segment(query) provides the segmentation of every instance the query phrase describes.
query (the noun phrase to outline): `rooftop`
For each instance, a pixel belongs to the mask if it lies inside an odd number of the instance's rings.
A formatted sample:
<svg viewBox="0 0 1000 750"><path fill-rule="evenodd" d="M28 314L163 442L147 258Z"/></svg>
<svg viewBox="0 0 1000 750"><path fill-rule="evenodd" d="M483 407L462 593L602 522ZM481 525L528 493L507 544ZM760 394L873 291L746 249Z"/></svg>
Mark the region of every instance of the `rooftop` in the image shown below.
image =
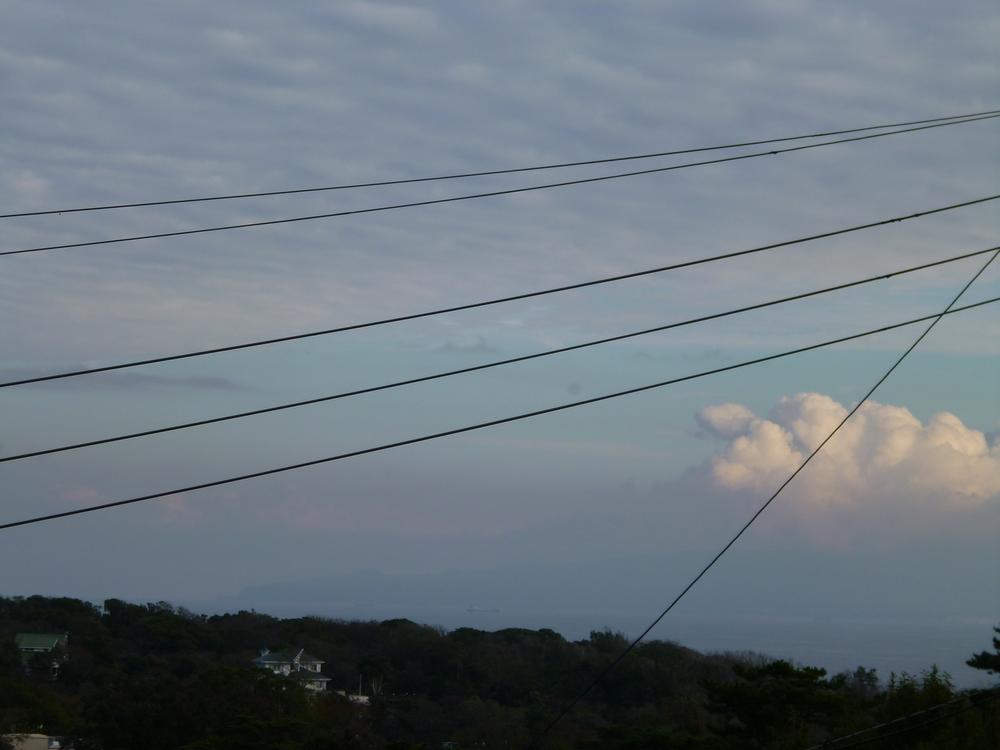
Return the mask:
<svg viewBox="0 0 1000 750"><path fill-rule="evenodd" d="M274 664L292 663L298 658L299 663L325 663L324 661L306 652L302 649L284 649L276 651L265 651L255 658L254 662L261 665Z"/></svg>
<svg viewBox="0 0 1000 750"><path fill-rule="evenodd" d="M68 634L62 633L16 633L15 639L18 649L25 650L52 650L61 645L64 646L68 643Z"/></svg>

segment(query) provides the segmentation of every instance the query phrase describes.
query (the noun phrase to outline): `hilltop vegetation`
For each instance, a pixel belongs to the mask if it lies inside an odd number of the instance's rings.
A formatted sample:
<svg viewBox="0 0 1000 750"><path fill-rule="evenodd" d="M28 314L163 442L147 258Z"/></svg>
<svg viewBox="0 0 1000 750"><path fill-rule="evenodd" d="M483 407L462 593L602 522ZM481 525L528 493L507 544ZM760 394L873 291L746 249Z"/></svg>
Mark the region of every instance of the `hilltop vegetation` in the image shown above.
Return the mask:
<svg viewBox="0 0 1000 750"><path fill-rule="evenodd" d="M378 748L440 748L445 740L457 747L523 748L627 643L619 633L593 632L588 640L569 642L553 631L510 629L491 633L464 628L449 632L405 621L346 622L315 618L280 619L252 612L203 617L161 602L141 606L111 599L101 608L76 599L0 598L0 732L42 731L76 738L79 750L230 750ZM552 732L542 747L712 750L799 748L936 705L957 696L947 676L933 668L919 676L900 675L881 687L872 669L834 675L749 653L704 655L671 642L643 643ZM874 747L964 749L1000 747L1000 726L994 706L956 712L954 717L893 736ZM357 691L360 676L371 705L362 707L331 691L314 697L292 682L250 666L261 648L303 648L327 661L322 671L332 678L331 687ZM13 641L14 632L69 632L69 656L55 681L47 669L33 669L27 675ZM997 657L986 652L975 657L985 670L997 667Z"/></svg>

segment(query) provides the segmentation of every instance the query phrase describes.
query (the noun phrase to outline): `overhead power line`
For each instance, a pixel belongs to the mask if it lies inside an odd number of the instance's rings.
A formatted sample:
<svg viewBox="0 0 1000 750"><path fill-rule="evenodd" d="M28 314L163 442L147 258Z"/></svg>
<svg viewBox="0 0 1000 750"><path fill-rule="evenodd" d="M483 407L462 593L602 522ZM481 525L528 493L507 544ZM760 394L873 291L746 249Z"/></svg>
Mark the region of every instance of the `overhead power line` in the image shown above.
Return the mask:
<svg viewBox="0 0 1000 750"><path fill-rule="evenodd" d="M804 145L688 163L529 186L378 206L294 217L257 221L88 241L0 251L0 256L10 256L47 251L98 246L147 240L168 238L309 221L435 205L592 183L663 172L807 150L838 144L879 138L906 133L997 118L1000 114L993 114L984 116L845 138Z"/></svg>
<svg viewBox="0 0 1000 750"><path fill-rule="evenodd" d="M956 308L951 305L945 311L794 349L655 383L474 424L366 448L212 481L190 485L122 500L107 502L0 524L2 530L139 503L185 493L216 487L380 452L519 421L661 388L667 386L774 360L878 334L928 320L937 320L947 314L953 314L1000 301L999 296Z"/></svg>
<svg viewBox="0 0 1000 750"><path fill-rule="evenodd" d="M547 164L524 167L495 169L410 178L395 179L326 186L238 193L209 196L96 205L57 209L47 209L0 214L0 218L11 218L171 205L345 190L512 174L674 156L834 136L876 130L950 121L957 121L1000 114L1000 110L990 110L980 112L837 130L822 131L809 134L738 142L712 146L696 147L640 154Z"/></svg>
<svg viewBox="0 0 1000 750"><path fill-rule="evenodd" d="M479 371L582 349L731 316L862 285L951 263L996 251L1000 246L989 248L836 285L725 311L705 315L655 327L534 353L359 389L225 415L115 436L0 457L0 463L10 462L68 451L129 440L255 416L352 397Z"/></svg>
<svg viewBox="0 0 1000 750"><path fill-rule="evenodd" d="M930 717L918 723L898 728L890 732L871 737L859 739L848 745L836 746L836 750L847 750L876 742L881 742L899 735L908 734L917 730L926 728L942 721L954 718L974 708L981 708L975 704L967 703L949 712Z"/></svg>
<svg viewBox="0 0 1000 750"><path fill-rule="evenodd" d="M616 282L763 252L901 222L997 200L1000 194L983 197L905 215L897 216L750 248L652 268L539 290L365 322L241 343L94 367L15 379L0 383L1 388L37 383L223 353L363 329L485 307Z"/></svg>
<svg viewBox="0 0 1000 750"><path fill-rule="evenodd" d="M710 560L638 637L633 640L600 672L587 685L546 727L541 734L542 739L597 685L638 645L733 546L784 490L866 402L934 328L945 315L970 307L954 308L957 302L1000 254L1000 250L994 252L958 292L942 312L925 318L932 321L900 355L895 361L822 441L809 454L737 532Z"/></svg>
<svg viewBox="0 0 1000 750"><path fill-rule="evenodd" d="M907 732L949 719L972 708L979 708L980 704L987 705L1000 700L1000 692L996 689L985 689L972 692L892 720L811 746L808 750L844 750ZM921 717L926 717L920 723L907 725L908 722ZM891 728L895 728L889 732L882 731ZM841 745L849 740L851 744ZM876 736L865 737L872 734Z"/></svg>

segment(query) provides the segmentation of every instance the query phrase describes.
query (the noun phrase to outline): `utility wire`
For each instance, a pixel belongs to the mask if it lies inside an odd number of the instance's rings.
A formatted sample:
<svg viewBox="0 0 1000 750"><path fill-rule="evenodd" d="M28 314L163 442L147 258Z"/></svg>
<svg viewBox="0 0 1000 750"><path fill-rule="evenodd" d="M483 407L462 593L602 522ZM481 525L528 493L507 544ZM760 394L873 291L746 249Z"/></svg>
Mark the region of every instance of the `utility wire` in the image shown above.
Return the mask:
<svg viewBox="0 0 1000 750"><path fill-rule="evenodd" d="M843 143L866 140L911 132L998 118L1000 114L993 114L979 117L827 141L817 143L688 163L572 180L448 197L302 216L156 233L90 241L0 251L0 256L7 256L56 250L97 246L208 233L265 226L269 226L426 206L571 186L735 161L812 149Z"/></svg>
<svg viewBox="0 0 1000 750"><path fill-rule="evenodd" d="M0 383L1 388L37 383L222 353L391 324L479 308L616 282L758 253L892 224L993 201L1000 199L1000 193L984 197L905 215L893 217L746 249L637 271L497 298L325 329L193 351L95 367L15 379Z"/></svg>
<svg viewBox="0 0 1000 750"><path fill-rule="evenodd" d="M806 750L823 750L836 746L840 747L841 742L853 741L849 745L843 747L852 747L870 740L857 741L867 735L902 724L913 719L935 713L966 700L966 696L959 696L919 711L914 712L849 734L827 740L822 743L811 746ZM892 736L883 734L873 739L881 739L886 736ZM905 731L916 727L905 727ZM945 717L952 715L947 713Z"/></svg>
<svg viewBox="0 0 1000 750"><path fill-rule="evenodd" d="M828 287L712 314L697 317L655 327L534 353L369 387L262 408L104 438L0 457L0 463L9 462L128 440L202 426L372 393L545 357L722 318L858 286L946 264L1000 250L1000 246L985 249Z"/></svg>
<svg viewBox="0 0 1000 750"><path fill-rule="evenodd" d="M970 709L981 707L977 702L987 705L1000 699L1000 694L996 689L973 692L887 722L880 724L812 746L807 750L845 750L914 730L951 718ZM922 716L929 716L926 720L916 724L899 728L887 733L881 733L873 737L865 738L866 735L904 723ZM964 704L949 712L938 713L957 704ZM839 744L849 740L855 740L847 745Z"/></svg>
<svg viewBox="0 0 1000 750"><path fill-rule="evenodd" d="M794 349L655 383L501 418L330 456L207 482L181 487L122 500L107 502L0 524L2 530L113 508L277 474L402 447L510 423L656 389L663 387L786 357L885 332L928 320L938 320L944 315L964 311L1000 301L1000 296L952 309L951 305L945 311Z"/></svg>
<svg viewBox="0 0 1000 750"><path fill-rule="evenodd" d="M960 298L1000 254L1000 250L994 252L957 294L942 312L924 319L933 318L924 330L896 360L824 439L780 485L767 500L681 591L638 637L637 637L611 662L545 727L539 738L544 738L582 699L614 669L708 572L766 510L780 494L811 461L896 369L934 328L944 315L964 308L953 308Z"/></svg>
<svg viewBox="0 0 1000 750"><path fill-rule="evenodd" d="M979 707L972 704L966 704L950 712L930 717L919 723L899 728L893 731L872 737L860 739L848 745L838 746L837 750L847 750L850 748L858 747L878 741L882 741L903 734L908 734L916 730L925 728L942 721L953 718L973 708Z"/></svg>
<svg viewBox="0 0 1000 750"><path fill-rule="evenodd" d="M316 187L239 193L202 197L97 205L58 209L50 209L0 214L0 219L58 214L195 203L354 189L511 174L673 156L834 136L868 131L933 123L1000 114L1000 109L980 112L871 126L821 132L802 135L746 141L727 144L604 158L521 167L447 174L434 176L385 180L369 182Z"/></svg>

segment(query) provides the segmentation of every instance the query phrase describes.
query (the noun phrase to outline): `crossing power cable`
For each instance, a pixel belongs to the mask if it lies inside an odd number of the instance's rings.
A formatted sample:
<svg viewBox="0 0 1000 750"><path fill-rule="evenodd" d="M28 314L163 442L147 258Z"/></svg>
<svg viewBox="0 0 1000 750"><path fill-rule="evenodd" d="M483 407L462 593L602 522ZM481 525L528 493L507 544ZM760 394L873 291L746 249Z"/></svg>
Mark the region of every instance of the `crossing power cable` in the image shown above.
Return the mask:
<svg viewBox="0 0 1000 750"><path fill-rule="evenodd" d="M847 750L876 742L881 742L896 736L911 733L919 729L924 729L934 724L953 718L974 708L980 708L972 704L966 704L957 708L951 712L929 717L919 723L898 728L892 731L876 736L859 739L849 745L837 746L836 750Z"/></svg>
<svg viewBox="0 0 1000 750"><path fill-rule="evenodd" d="M495 169L410 178L395 179L315 187L248 192L208 196L97 205L56 209L46 209L0 214L0 219L74 213L219 201L368 188L502 175L657 158L747 147L850 134L869 131L967 119L1000 114L1000 109L978 112L877 125L819 132L809 134L738 142L713 146L695 147L649 153L538 165L525 167Z"/></svg>
<svg viewBox="0 0 1000 750"><path fill-rule="evenodd" d="M543 730L538 739L543 738L574 708L632 651L735 544L781 493L864 404L935 327L944 316L965 308L955 308L956 303L1000 254L1000 250L994 252L965 285L961 288L948 305L941 313L926 317L932 321L915 340L907 347L886 371L822 441L809 454L737 532L710 560L638 637L633 640L602 670L587 685Z"/></svg>
<svg viewBox="0 0 1000 750"><path fill-rule="evenodd" d="M301 216L155 233L89 241L41 246L0 251L0 256L10 256L40 252L135 242L144 240L168 238L309 221L435 205L579 185L677 170L819 148L837 144L880 138L894 135L993 119L998 118L1000 114L992 114L983 116L820 142L816 143L687 163L571 180L447 197Z"/></svg>
<svg viewBox="0 0 1000 750"><path fill-rule="evenodd" d="M125 369L229 352L386 325L480 308L621 281L758 253L902 222L997 200L1000 193L936 208L800 237L792 239L637 271L475 302L451 306L348 325L216 347L113 364L13 379L0 383L0 388L5 388Z"/></svg>
<svg viewBox="0 0 1000 750"><path fill-rule="evenodd" d="M98 511L110 509L268 476L412 445L532 418L661 388L671 385L791 356L874 335L929 320L937 321L944 316L1000 302L999 296L955 308L953 303L944 311L817 343L680 377L509 416L325 457L153 493L116 501L107 502L0 524L0 530L4 530Z"/></svg>
<svg viewBox="0 0 1000 750"><path fill-rule="evenodd" d="M645 329L607 337L562 347L379 385L225 415L108 437L0 457L0 463L4 463L129 440L203 426L347 398L479 371L582 349L731 316L846 289L948 264L1000 250L1000 245L988 248L815 290Z"/></svg>
<svg viewBox="0 0 1000 750"><path fill-rule="evenodd" d="M1000 699L1000 693L996 688L972 692L892 720L811 746L806 750L843 750L882 740L952 718L968 710L990 704ZM907 722L920 717L928 717L919 723L906 726ZM882 731L900 725L905 725L890 732ZM872 737L865 736L875 733L879 733ZM851 744L841 745L849 740Z"/></svg>

